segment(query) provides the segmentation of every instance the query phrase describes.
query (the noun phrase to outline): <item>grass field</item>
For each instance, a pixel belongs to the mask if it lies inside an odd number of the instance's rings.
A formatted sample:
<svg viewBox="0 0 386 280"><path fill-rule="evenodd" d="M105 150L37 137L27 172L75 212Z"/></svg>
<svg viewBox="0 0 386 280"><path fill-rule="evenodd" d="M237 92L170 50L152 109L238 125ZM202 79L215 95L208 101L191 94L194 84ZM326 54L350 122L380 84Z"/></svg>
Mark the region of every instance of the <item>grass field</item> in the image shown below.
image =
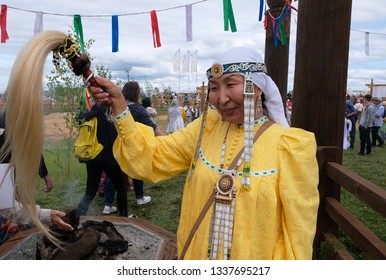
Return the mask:
<svg viewBox="0 0 386 280"><path fill-rule="evenodd" d="M78 162L72 155L71 143L57 142L46 143L44 147L44 154L49 171L55 182L54 190L50 193L44 193L43 188L43 183L41 179L38 194L38 202L42 207L59 209L65 211L76 208L84 193L86 180L86 168L84 164ZM145 194L152 197L151 203L141 206L136 205L133 191L128 191L128 213L136 215L172 232L176 232L178 224L184 181L187 174L183 173L172 179L156 184L145 182ZM371 156L357 156L358 148L343 151L343 165L382 188L386 190L386 171L385 167L386 147L375 147ZM341 202L386 243L386 223L384 218L370 209L345 190L342 190ZM87 215L102 215L104 204L104 198L96 196ZM359 259L365 258L346 236L342 235L341 239ZM162 130L166 132L166 117L159 117L158 124ZM355 145L359 148L359 138Z"/></svg>

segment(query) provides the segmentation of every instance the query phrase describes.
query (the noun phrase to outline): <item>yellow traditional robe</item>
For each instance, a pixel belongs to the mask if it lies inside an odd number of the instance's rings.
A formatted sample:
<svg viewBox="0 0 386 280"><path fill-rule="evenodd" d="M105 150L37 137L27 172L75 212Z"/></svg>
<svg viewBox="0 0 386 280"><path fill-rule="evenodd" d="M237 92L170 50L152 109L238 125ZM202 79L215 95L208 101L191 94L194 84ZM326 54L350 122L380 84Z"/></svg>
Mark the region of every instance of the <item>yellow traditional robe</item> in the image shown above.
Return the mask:
<svg viewBox="0 0 386 280"><path fill-rule="evenodd" d="M313 134L304 130L295 128L287 128L274 124L263 133L253 146L251 166L251 191L240 190L241 176L236 176L236 185L237 189L231 259L311 259L313 242L316 228L317 212L319 203L318 184L318 167L316 157L316 142ZM201 118L191 123L187 127L167 136L154 137L153 128L136 123L129 115L116 123L118 135L113 147L114 154L123 171L131 177L146 181L157 182L170 178L189 169L195 150L201 124ZM228 126L229 128L226 142L225 165L226 169L244 145L243 127L223 121L217 111L209 110L201 146L202 153L197 162L191 181L186 180L185 184L179 225L177 235L178 250L179 256L195 222L208 198L212 192L220 175L217 169L220 165L222 146ZM185 255L185 259L207 259L210 221L213 209L212 205L199 227ZM242 164L237 171L242 172ZM260 128L261 123L254 128Z"/></svg>

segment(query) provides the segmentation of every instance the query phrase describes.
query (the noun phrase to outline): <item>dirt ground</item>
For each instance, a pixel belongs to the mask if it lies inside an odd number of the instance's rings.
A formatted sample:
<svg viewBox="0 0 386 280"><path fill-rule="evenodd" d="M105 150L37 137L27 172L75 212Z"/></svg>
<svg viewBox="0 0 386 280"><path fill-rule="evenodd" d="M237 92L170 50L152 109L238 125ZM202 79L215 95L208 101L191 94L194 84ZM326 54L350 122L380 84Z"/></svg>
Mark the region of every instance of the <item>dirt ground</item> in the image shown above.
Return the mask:
<svg viewBox="0 0 386 280"><path fill-rule="evenodd" d="M64 136L69 134L69 132L66 126L65 118L66 114L64 113L52 113L54 114L45 115L44 118L44 136L45 141L55 141L62 140ZM166 127L167 115L162 115L158 117L159 122L159 126L161 130L166 131Z"/></svg>
<svg viewBox="0 0 386 280"><path fill-rule="evenodd" d="M65 117L65 113L52 113L54 114L45 115L44 118L44 136L46 141L55 141L63 139L63 137L69 133L67 127L66 129Z"/></svg>

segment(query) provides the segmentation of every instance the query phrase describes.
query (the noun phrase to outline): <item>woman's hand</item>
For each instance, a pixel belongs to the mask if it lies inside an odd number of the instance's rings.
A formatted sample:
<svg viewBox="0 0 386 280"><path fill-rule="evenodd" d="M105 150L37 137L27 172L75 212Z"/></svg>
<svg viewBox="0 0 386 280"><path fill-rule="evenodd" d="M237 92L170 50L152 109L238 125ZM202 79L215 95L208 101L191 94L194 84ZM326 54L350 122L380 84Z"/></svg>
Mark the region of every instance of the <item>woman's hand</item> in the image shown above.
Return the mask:
<svg viewBox="0 0 386 280"><path fill-rule="evenodd" d="M63 217L66 215L65 213L57 210L51 210L51 220L55 227L62 230L69 231L73 231L74 229L71 225L63 221L62 218Z"/></svg>
<svg viewBox="0 0 386 280"><path fill-rule="evenodd" d="M99 103L104 103L112 107L113 115L118 115L124 112L127 108L126 100L123 95L121 90L115 84L108 80L100 77L95 77L95 81L97 85L94 84L89 86L89 91L92 95L95 101Z"/></svg>

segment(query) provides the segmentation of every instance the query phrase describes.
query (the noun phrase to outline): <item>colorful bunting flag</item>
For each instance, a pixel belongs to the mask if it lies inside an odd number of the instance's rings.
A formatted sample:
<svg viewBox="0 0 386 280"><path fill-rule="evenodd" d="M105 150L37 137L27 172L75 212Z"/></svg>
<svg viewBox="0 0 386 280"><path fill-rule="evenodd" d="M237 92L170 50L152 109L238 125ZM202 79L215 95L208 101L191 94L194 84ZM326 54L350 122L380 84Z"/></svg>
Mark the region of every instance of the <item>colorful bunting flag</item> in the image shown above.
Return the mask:
<svg viewBox="0 0 386 280"><path fill-rule="evenodd" d="M77 41L79 42L82 52L86 51L85 50L84 46L83 31L81 17L80 15L74 15L74 27L76 35Z"/></svg>
<svg viewBox="0 0 386 280"><path fill-rule="evenodd" d="M369 56L370 55L369 50L369 32L365 32L365 52L366 56Z"/></svg>
<svg viewBox="0 0 386 280"><path fill-rule="evenodd" d="M224 20L224 30L227 31L229 30L229 24L232 32L236 32L237 30L235 21L233 11L231 0L223 0L223 4Z"/></svg>
<svg viewBox="0 0 386 280"><path fill-rule="evenodd" d="M34 30L34 35L35 35L43 31L43 13L41 12L37 12L39 13L36 13L35 23Z"/></svg>
<svg viewBox="0 0 386 280"><path fill-rule="evenodd" d="M6 39L7 41L9 38L7 31L6 24L7 26L7 5L2 4L1 7L0 20L1 38L1 43L6 43Z"/></svg>
<svg viewBox="0 0 386 280"><path fill-rule="evenodd" d="M264 13L265 15L266 5L265 7L265 2L264 0L260 0L259 15L259 21L263 20L262 19L263 11L264 9Z"/></svg>
<svg viewBox="0 0 386 280"><path fill-rule="evenodd" d="M186 41L191 41L193 40L192 31L192 5L190 4L185 6L186 16Z"/></svg>
<svg viewBox="0 0 386 280"><path fill-rule="evenodd" d="M118 52L119 38L119 29L118 16L114 15L113 17L112 15L112 52Z"/></svg>
<svg viewBox="0 0 386 280"><path fill-rule="evenodd" d="M157 15L155 10L152 10L150 13L151 17L151 21L152 31L153 42L154 48L161 47L160 35L159 31Z"/></svg>

